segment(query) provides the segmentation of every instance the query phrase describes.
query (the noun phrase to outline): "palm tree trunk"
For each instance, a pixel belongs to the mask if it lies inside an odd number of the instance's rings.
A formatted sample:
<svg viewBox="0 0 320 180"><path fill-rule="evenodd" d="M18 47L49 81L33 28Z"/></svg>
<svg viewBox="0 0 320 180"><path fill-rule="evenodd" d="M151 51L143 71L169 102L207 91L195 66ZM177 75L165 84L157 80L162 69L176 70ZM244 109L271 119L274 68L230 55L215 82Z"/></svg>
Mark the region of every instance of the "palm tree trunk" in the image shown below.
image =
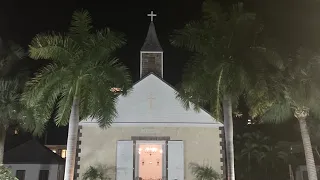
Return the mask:
<svg viewBox="0 0 320 180"><path fill-rule="evenodd" d="M4 148L6 136L6 128L2 126L0 128L0 165L4 164L3 163L4 153Z"/></svg>
<svg viewBox="0 0 320 180"><path fill-rule="evenodd" d="M227 168L226 166L227 174L227 180L235 180L234 158L234 153L233 134L233 128L232 109L232 103L231 96L227 95L226 94L223 98L223 103L224 123L225 132L226 148L226 152Z"/></svg>
<svg viewBox="0 0 320 180"><path fill-rule="evenodd" d="M308 174L308 179L311 180L317 180L317 173L315 165L314 158L313 154L312 147L308 130L306 120L305 118L298 118L299 123L300 125L300 129L303 143L305 155L306 161L307 170Z"/></svg>
<svg viewBox="0 0 320 180"><path fill-rule="evenodd" d="M294 180L294 178L291 164L289 164L289 172L290 180Z"/></svg>
<svg viewBox="0 0 320 180"><path fill-rule="evenodd" d="M76 95L73 100L72 108L71 111L70 115L68 132L67 147L66 159L64 176L64 180L73 180L74 176L75 163L76 153L77 140L79 123L79 99Z"/></svg>

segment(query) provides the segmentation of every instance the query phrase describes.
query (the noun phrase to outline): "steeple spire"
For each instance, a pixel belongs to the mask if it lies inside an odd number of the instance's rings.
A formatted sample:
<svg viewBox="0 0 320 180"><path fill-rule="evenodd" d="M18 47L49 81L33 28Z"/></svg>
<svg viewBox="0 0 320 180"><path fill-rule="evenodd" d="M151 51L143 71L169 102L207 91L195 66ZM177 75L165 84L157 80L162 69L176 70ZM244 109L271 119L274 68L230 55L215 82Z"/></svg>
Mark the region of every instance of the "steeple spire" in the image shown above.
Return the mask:
<svg viewBox="0 0 320 180"><path fill-rule="evenodd" d="M157 35L153 21L153 17L158 16L152 12L154 11L151 11L151 13L147 15L150 16L151 20L147 34L146 38L140 52L140 78L141 78L150 73L154 73L163 78L163 51L159 41Z"/></svg>
<svg viewBox="0 0 320 180"><path fill-rule="evenodd" d="M141 51L162 51L162 48L159 42L155 28L155 26L153 22L153 17L157 16L155 13L154 15L152 10L150 14L147 15L151 17L151 20L148 31L145 41L141 49Z"/></svg>

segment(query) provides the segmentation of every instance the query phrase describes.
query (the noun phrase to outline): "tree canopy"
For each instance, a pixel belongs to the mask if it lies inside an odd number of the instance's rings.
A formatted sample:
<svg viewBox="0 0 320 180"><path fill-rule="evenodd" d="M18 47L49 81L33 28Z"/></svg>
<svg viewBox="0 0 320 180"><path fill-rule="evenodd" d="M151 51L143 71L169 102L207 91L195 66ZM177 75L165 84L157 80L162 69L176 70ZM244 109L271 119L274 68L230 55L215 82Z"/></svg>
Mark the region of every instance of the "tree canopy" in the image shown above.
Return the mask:
<svg viewBox="0 0 320 180"><path fill-rule="evenodd" d="M40 112L37 117L39 119L49 119L56 103L57 103L57 115L54 119L58 125L63 125L67 124L71 110L73 98L79 92L80 102L80 115L81 119L90 117L97 119L101 127L105 127L109 125L114 117L116 116L115 101L118 95L109 90L113 87L121 88L121 93L126 94L131 84L131 78L127 71L126 67L115 58L113 52L118 48L125 44L124 34L114 32L107 28L99 31L94 31L92 25L92 19L87 11L78 11L74 13L70 28L68 34L50 33L43 33L39 34L33 39L29 48L30 57L34 59L52 59L52 63L42 68L28 84L24 96L24 100L28 106L36 109Z"/></svg>

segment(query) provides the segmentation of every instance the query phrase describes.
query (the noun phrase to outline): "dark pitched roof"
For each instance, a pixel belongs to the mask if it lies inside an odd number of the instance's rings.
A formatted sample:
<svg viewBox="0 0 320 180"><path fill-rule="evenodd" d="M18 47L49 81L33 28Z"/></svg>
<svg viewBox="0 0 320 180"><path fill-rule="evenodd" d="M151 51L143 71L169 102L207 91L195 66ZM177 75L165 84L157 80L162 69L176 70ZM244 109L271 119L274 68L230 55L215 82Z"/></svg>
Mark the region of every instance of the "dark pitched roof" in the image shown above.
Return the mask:
<svg viewBox="0 0 320 180"><path fill-rule="evenodd" d="M52 151L35 140L31 140L10 150L4 153L4 164L64 164L65 160L61 157L53 152Z"/></svg>
<svg viewBox="0 0 320 180"><path fill-rule="evenodd" d="M141 51L162 51L162 48L157 37L157 36L154 23L152 21L149 26L148 32L144 43L141 49Z"/></svg>

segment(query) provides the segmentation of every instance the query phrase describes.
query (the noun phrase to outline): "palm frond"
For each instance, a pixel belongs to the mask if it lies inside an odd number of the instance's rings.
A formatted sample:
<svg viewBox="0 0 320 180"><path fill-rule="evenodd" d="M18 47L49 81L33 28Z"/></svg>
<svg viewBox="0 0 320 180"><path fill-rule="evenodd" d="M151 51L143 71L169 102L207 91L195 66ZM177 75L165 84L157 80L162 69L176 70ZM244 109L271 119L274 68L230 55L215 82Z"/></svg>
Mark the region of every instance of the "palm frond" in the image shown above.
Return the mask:
<svg viewBox="0 0 320 180"><path fill-rule="evenodd" d="M87 42L87 47L88 47L87 51L89 58L93 60L94 61L100 61L105 58L109 58L112 53L117 49L123 46L126 42L123 34L114 32L112 31L108 28L107 28L90 35Z"/></svg>
<svg viewBox="0 0 320 180"><path fill-rule="evenodd" d="M192 104L191 100L192 96L190 95L188 95L188 93L182 90L180 92L176 92L176 97L184 108L187 110L190 110L191 108L191 102ZM196 104L195 104L194 108L195 106L194 110L198 112L199 110L199 106L200 105ZM179 89L181 89L180 87Z"/></svg>
<svg viewBox="0 0 320 180"><path fill-rule="evenodd" d="M67 64L70 60L76 59L77 56L81 56L82 52L79 45L72 39L66 36L58 35L60 34L57 35L53 33L54 34L39 34L34 37L30 45L29 46L29 56L34 59L47 59L54 60L56 64L57 63L61 63L63 65Z"/></svg>
<svg viewBox="0 0 320 180"><path fill-rule="evenodd" d="M38 108L29 108L27 107L23 104L21 104L18 117L19 121L19 126L28 132L30 132L35 136L42 136L46 129L47 125L48 119L42 119L42 116L39 117L39 112L37 112L35 111L40 109Z"/></svg>
<svg viewBox="0 0 320 180"><path fill-rule="evenodd" d="M114 167L109 167L99 164L100 165L93 166L89 166L83 175L83 180L107 180L111 179L110 176L111 173L114 173L115 169Z"/></svg>
<svg viewBox="0 0 320 180"><path fill-rule="evenodd" d="M4 52L0 54L0 76L2 77L6 77L11 75L13 67L14 67L15 63L16 63L27 55L23 48L16 44L12 42L9 42L9 47L3 50Z"/></svg>
<svg viewBox="0 0 320 180"><path fill-rule="evenodd" d="M117 113L116 106L117 99L118 98L114 97L113 93L108 93L108 96L103 96L103 94L99 92L94 92L95 96L97 97L104 98L103 100L99 101L99 103L95 105L93 102L91 105L100 106L99 110L97 107L95 110L92 110L92 114L91 116L95 119L96 119L99 124L99 127L104 128L106 128L110 126L115 118L117 117Z"/></svg>
<svg viewBox="0 0 320 180"><path fill-rule="evenodd" d="M171 44L177 47L181 47L186 48L191 51L195 51L201 53L206 53L208 49L209 51L208 42L213 42L213 38L210 33L207 32L206 29L205 25L200 22L190 22L181 30L175 30L173 34L170 39Z"/></svg>
<svg viewBox="0 0 320 180"><path fill-rule="evenodd" d="M221 175L214 170L211 166L202 166L198 164L194 163L190 163L189 166L190 170L191 168L191 173L195 176L196 180L219 180L221 179Z"/></svg>
<svg viewBox="0 0 320 180"><path fill-rule="evenodd" d="M3 126L8 127L12 121L16 120L18 114L19 100L19 84L17 80L0 80L0 103L1 101L0 108L2 113L0 115L0 124Z"/></svg>
<svg viewBox="0 0 320 180"><path fill-rule="evenodd" d="M93 27L92 24L92 19L88 11L86 10L78 10L73 13L72 18L71 25L69 29L69 33L70 37L75 40L79 43L82 43L82 40L86 40L88 36L89 37Z"/></svg>
<svg viewBox="0 0 320 180"><path fill-rule="evenodd" d="M63 93L69 90L72 83L72 74L68 70L64 68L60 68L55 64L50 64L43 68L33 79L28 82L24 92L22 96L22 102L26 103L27 107L34 108L38 111L37 118L44 119L46 120L50 118L53 111L54 106L58 100L59 96L64 95Z"/></svg>
<svg viewBox="0 0 320 180"><path fill-rule="evenodd" d="M23 128L29 132L31 132L35 135L41 135L44 129L45 125L45 120L40 120L36 118L35 119L36 113L33 109L27 108L24 104L20 102L20 82L14 79L10 80L0 79L0 110L4 113L1 113L0 118L0 122L1 126L8 127L13 124L19 124Z"/></svg>
<svg viewBox="0 0 320 180"><path fill-rule="evenodd" d="M68 122L71 111L72 103L73 103L74 93L74 87L69 88L71 89L66 89L62 90L61 95L58 101L57 106L57 114L55 117L55 121L57 125L66 125Z"/></svg>
<svg viewBox="0 0 320 180"><path fill-rule="evenodd" d="M279 102L272 105L261 117L261 121L265 123L281 123L291 119L289 118L293 118L293 112L289 103L285 101L283 102Z"/></svg>
<svg viewBox="0 0 320 180"><path fill-rule="evenodd" d="M99 180L101 175L100 172L97 170L99 169L93 168L95 167L90 166L83 175L83 179L86 180L95 180L99 178Z"/></svg>
<svg viewBox="0 0 320 180"><path fill-rule="evenodd" d="M90 117L96 119L99 123L100 127L104 128L110 125L117 114L115 104L119 95L125 95L129 92L132 86L131 79L126 67L119 62L118 59L111 58L107 58L102 61L94 63L90 62L83 73L81 79L83 86L81 86L81 99L80 103L81 113L81 120ZM118 88L122 90L118 94L110 90L113 88Z"/></svg>
<svg viewBox="0 0 320 180"><path fill-rule="evenodd" d="M107 58L109 59L105 59L105 61L100 64L97 64L96 67L92 73L93 74L97 73L98 76L94 77L99 81L101 81L102 77L103 79L113 86L109 88L116 87L121 89L121 94L125 95L129 92L132 86L132 82L131 77L126 66L119 62L119 60L115 58Z"/></svg>
<svg viewBox="0 0 320 180"><path fill-rule="evenodd" d="M25 50L19 45L12 41L10 41L8 42L9 46L9 52L6 53L9 54L16 56L13 58L18 60L23 58L27 55Z"/></svg>
<svg viewBox="0 0 320 180"><path fill-rule="evenodd" d="M214 21L212 22L215 22L219 20L226 15L223 11L219 3L218 3L214 1L204 1L202 7L203 15L205 19L209 19Z"/></svg>

